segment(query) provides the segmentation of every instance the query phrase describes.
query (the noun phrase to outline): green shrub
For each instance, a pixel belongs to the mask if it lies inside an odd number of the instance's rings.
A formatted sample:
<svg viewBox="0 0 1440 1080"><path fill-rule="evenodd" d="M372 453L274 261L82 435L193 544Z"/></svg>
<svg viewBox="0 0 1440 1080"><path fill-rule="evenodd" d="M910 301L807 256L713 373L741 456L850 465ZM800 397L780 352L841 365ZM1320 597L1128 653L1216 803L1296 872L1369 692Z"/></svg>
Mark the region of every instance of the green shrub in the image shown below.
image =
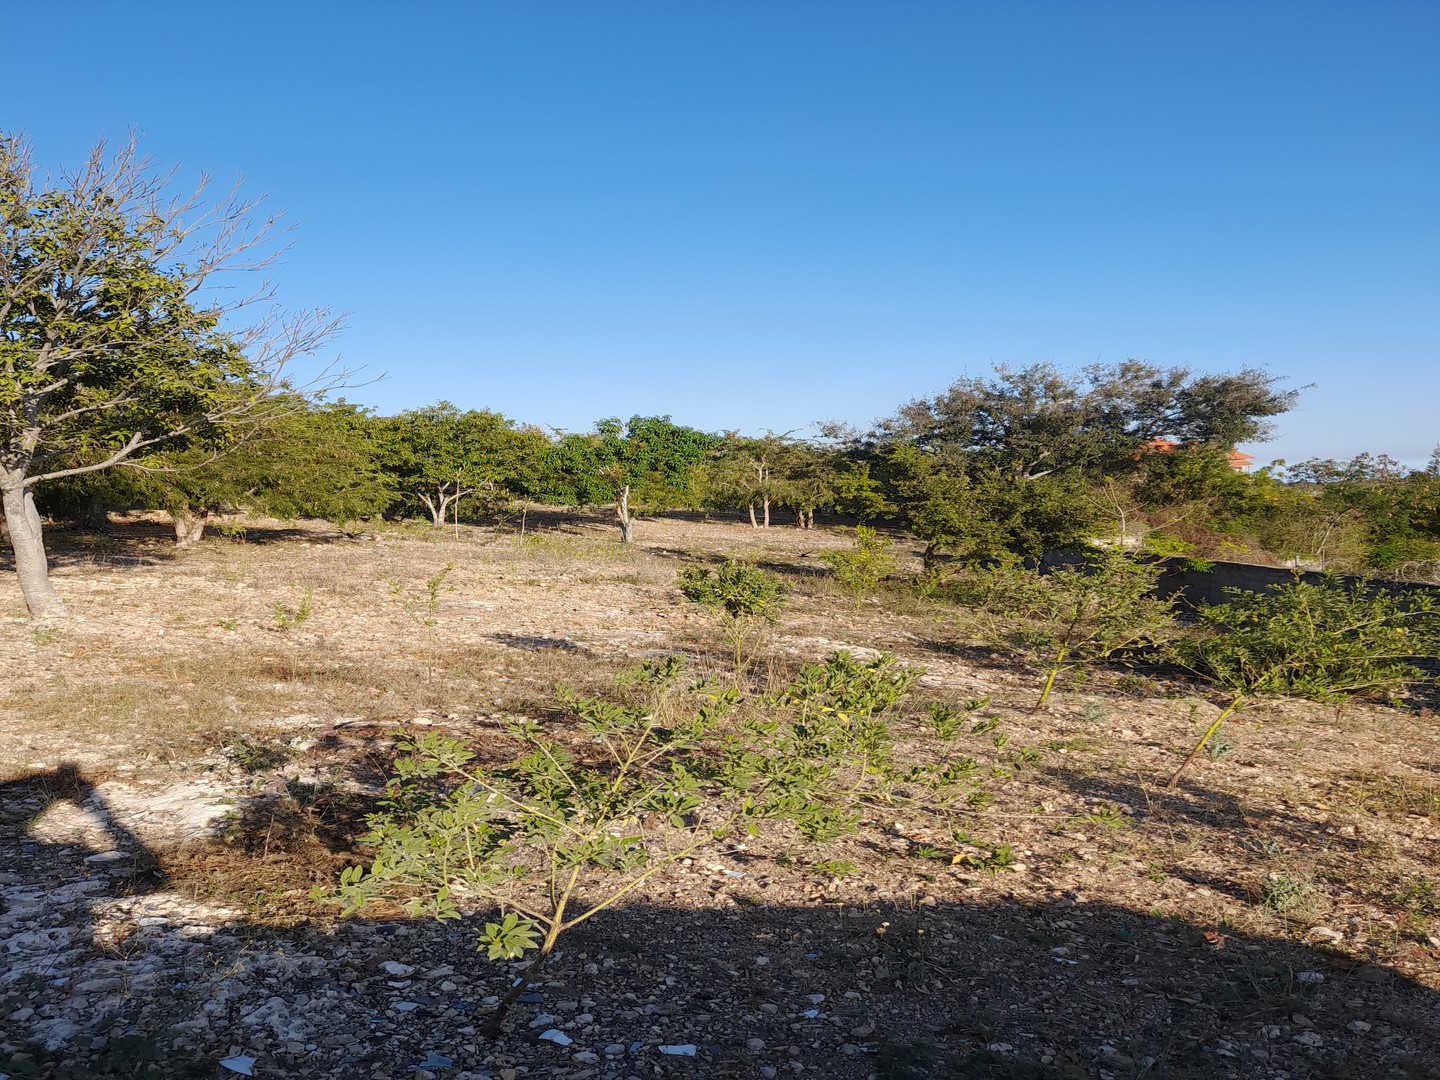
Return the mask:
<svg viewBox="0 0 1440 1080"><path fill-rule="evenodd" d="M684 703L673 700L672 688L681 665L664 661L643 666L629 677L649 693L635 705L562 693L561 699L584 738L583 750L573 750L535 721L519 720L508 727L518 753L500 766L478 765L476 754L459 740L429 732L407 738L380 810L369 818L370 831L362 840L375 851L371 865L350 867L341 874L339 897L349 914L377 897L398 901L410 913L444 919L460 917L459 898L497 905L505 917L484 927L478 945L493 959L516 958L536 949L528 976L537 976L563 933L622 900L661 868L693 854L729 832L741 813L739 803L700 799L710 771L699 767L698 752L736 700L734 692L696 688ZM491 1018L491 1031L497 1034L508 1009L526 986L520 979Z"/></svg>
<svg viewBox="0 0 1440 1080"><path fill-rule="evenodd" d="M1013 619L993 633L997 643L1039 669L1045 680L1035 707L1038 711L1047 701L1059 674L1094 664L1116 660L1173 638L1179 632L1172 613L1173 599L1161 599L1155 595L1158 566L1138 561L1123 552L1114 550L1093 553L1085 565L1043 573L1011 564L993 567L986 604Z"/></svg>
<svg viewBox="0 0 1440 1080"><path fill-rule="evenodd" d="M1230 590L1231 600L1199 611L1200 632L1178 641L1170 651L1177 662L1221 688L1231 699L1168 781L1170 787L1225 721L1256 697L1297 697L1337 704L1358 697L1393 698L1411 684L1428 676L1413 662L1419 657L1434 657L1440 649L1440 618L1430 597L1421 594L1400 599L1386 592L1352 588L1331 577L1317 583L1297 582L1272 588L1263 593Z"/></svg>
<svg viewBox="0 0 1440 1080"><path fill-rule="evenodd" d="M732 648L736 679L740 679L743 673L745 654L756 642L765 625L776 621L787 591L783 581L777 576L747 562L730 559L714 570L703 567L688 567L680 572L677 583L682 595L693 602L720 611L724 638Z"/></svg>
<svg viewBox="0 0 1440 1080"><path fill-rule="evenodd" d="M820 556L831 568L835 581L859 603L877 588L880 582L896 569L896 560L891 551L892 541L879 535L874 528L862 525L857 527L855 542L852 550L826 552Z"/></svg>

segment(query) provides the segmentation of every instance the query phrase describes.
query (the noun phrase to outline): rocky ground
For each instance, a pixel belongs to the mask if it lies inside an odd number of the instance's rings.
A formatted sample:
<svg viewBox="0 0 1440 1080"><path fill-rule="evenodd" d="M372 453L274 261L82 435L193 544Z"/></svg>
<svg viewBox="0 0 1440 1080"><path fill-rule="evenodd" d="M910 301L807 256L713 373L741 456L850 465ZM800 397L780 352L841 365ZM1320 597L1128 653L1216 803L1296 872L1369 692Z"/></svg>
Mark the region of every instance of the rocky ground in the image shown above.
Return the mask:
<svg viewBox="0 0 1440 1080"><path fill-rule="evenodd" d="M1277 706L1230 726L1223 746L1172 793L1158 784L1216 708L1195 685L1102 674L1032 715L1037 679L976 641L963 612L895 590L858 606L832 588L817 554L848 543L843 533L672 520L642 522L636 550L622 550L601 521L548 516L533 530L351 530L252 522L180 556L157 521L118 518L107 535L58 537L57 583L75 615L64 627L31 626L13 595L0 613L0 651L8 673L0 706L0 1073L15 1077L771 1077L1440 1077L1440 727L1424 708ZM494 744L499 717L545 713L558 683L597 693L636 658L679 651L700 671L723 664L713 620L679 600L676 569L726 554L743 554L787 575L794 594L752 673L763 684L836 650L888 651L925 670L915 705L987 696L998 728L962 746L998 774L961 822L883 806L830 854L855 869L836 877L783 837L709 853L654 877L633 903L573 932L496 1042L479 1030L520 969L477 954L472 920L438 924L380 911L345 919L310 892L362 857L354 839L386 773L402 723ZM898 724L904 754L934 753L917 711Z"/></svg>

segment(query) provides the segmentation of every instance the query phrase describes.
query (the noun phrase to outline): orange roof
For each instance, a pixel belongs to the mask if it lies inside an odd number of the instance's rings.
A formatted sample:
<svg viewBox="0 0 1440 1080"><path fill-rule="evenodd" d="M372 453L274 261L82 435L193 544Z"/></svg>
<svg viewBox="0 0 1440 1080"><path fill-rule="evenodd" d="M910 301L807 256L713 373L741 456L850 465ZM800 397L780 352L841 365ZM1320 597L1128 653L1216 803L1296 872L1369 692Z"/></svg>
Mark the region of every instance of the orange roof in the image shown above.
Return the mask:
<svg viewBox="0 0 1440 1080"><path fill-rule="evenodd" d="M1135 455L1137 459L1144 453L1171 453L1179 449L1181 445L1171 440L1156 437L1146 441ZM1237 450L1228 450L1226 454L1228 464L1234 471L1247 472L1253 463L1253 457Z"/></svg>

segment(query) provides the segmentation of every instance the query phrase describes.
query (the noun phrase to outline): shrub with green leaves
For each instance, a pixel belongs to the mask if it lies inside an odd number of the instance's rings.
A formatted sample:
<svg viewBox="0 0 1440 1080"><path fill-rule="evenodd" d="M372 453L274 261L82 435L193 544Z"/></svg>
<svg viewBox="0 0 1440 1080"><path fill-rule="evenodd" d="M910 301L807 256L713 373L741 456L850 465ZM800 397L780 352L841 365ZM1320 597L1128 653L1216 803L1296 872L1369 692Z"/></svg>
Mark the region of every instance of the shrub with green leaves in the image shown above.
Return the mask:
<svg viewBox="0 0 1440 1080"><path fill-rule="evenodd" d="M819 557L830 566L835 582L855 599L857 604L876 589L881 581L896 569L897 563L892 551L893 542L887 538L880 536L874 528L862 525L857 527L854 546L849 551L833 551L824 553Z"/></svg>
<svg viewBox="0 0 1440 1080"><path fill-rule="evenodd" d="M922 672L884 655L866 663L839 652L820 664L806 666L778 694L750 703L750 715L740 725L726 720L740 695L704 683L678 690L685 660L675 656L645 664L622 676L623 696L588 698L560 693L571 722L554 730L529 719L509 724L509 754L487 747L487 765L463 741L430 731L406 737L385 795L362 841L374 851L370 863L343 871L337 897L348 914L379 898L399 903L409 914L448 919L488 907L499 911L478 934L479 948L495 961L534 956L490 1019L489 1032L498 1035L509 1007L543 969L562 934L627 898L666 866L721 845L738 830L757 835L768 822L790 820L804 838L818 846L859 828L863 805L907 799L895 785L914 785L924 799L944 799L957 784L967 784L972 809L985 803L973 759L907 768L896 764L889 722ZM840 877L855 867L819 851L812 856L817 871Z"/></svg>
<svg viewBox="0 0 1440 1080"><path fill-rule="evenodd" d="M1154 594L1159 568L1118 550L1094 552L1083 565L1043 573L1010 564L991 569L993 583L987 605L1011 617L994 635L996 641L1040 670L1045 680L1035 708L1043 708L1059 675L1094 664L1114 661L1174 638L1179 632L1172 613L1173 599L1162 599Z"/></svg>
<svg viewBox="0 0 1440 1080"><path fill-rule="evenodd" d="M682 595L694 602L720 611L725 640L732 647L736 679L743 675L745 654L756 643L765 626L775 621L784 601L786 586L779 577L747 562L730 558L713 570L705 567L688 567L679 574L677 583Z"/></svg>
<svg viewBox="0 0 1440 1080"><path fill-rule="evenodd" d="M1167 782L1171 787L1227 719L1257 698L1293 697L1338 704L1356 698L1392 698L1415 682L1429 677L1414 661L1440 654L1440 614L1430 596L1416 595L1401 598L1384 591L1350 587L1331 577L1316 583L1298 581L1259 593L1229 589L1232 600L1199 611L1200 632L1176 642L1171 651L1174 660L1223 690L1230 700Z"/></svg>
<svg viewBox="0 0 1440 1080"><path fill-rule="evenodd" d="M371 865L350 867L341 874L339 896L348 914L379 897L399 902L410 914L457 919L465 909L498 906L503 917L484 926L478 945L493 959L515 959L534 949L528 977L538 975L562 934L621 901L655 873L728 835L742 811L737 800L701 799L702 788L717 782L696 755L735 702L735 692L698 686L682 697L673 692L683 662L671 658L636 669L629 681L639 685L639 700L631 703L561 694L574 727L559 734L532 720L518 720L507 728L515 755L499 766L482 765L462 741L428 731L403 741L395 775L363 841L375 851ZM526 986L521 979L491 1017L491 1031L498 1034L506 1012Z"/></svg>
<svg viewBox="0 0 1440 1080"><path fill-rule="evenodd" d="M985 777L984 769L969 756L903 766L896 759L892 721L923 670L901 664L894 656L882 655L866 663L841 650L821 664L807 665L778 693L766 699L745 720L740 731L725 741L722 771L727 784L745 794L744 812L748 822L777 817L792 821L803 838L822 844L857 830L865 804L923 803L941 808L976 795Z"/></svg>

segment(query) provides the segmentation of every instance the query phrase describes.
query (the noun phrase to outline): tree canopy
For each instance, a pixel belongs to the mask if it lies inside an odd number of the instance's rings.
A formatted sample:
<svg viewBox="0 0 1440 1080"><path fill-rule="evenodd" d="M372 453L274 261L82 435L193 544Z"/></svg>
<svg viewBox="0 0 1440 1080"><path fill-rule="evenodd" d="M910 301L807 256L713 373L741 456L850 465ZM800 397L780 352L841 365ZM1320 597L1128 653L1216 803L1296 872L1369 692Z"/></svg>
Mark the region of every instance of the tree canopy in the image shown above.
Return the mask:
<svg viewBox="0 0 1440 1080"><path fill-rule="evenodd" d="M113 151L98 143L80 168L53 176L35 171L29 146L17 136L0 134L0 489L21 585L30 612L37 617L64 616L66 607L51 585L33 489L39 484L123 465L139 467L143 455L200 445L219 451L238 439L244 426L265 421L281 398L296 391L285 380L291 362L322 347L340 326L324 310L287 315L269 306L269 285L227 295L214 289L218 278L263 266L272 254L278 218L260 216L257 202L235 193L215 204L205 204L206 179L190 195L175 194L170 175L156 170L132 139ZM244 318L258 303L259 317Z"/></svg>

